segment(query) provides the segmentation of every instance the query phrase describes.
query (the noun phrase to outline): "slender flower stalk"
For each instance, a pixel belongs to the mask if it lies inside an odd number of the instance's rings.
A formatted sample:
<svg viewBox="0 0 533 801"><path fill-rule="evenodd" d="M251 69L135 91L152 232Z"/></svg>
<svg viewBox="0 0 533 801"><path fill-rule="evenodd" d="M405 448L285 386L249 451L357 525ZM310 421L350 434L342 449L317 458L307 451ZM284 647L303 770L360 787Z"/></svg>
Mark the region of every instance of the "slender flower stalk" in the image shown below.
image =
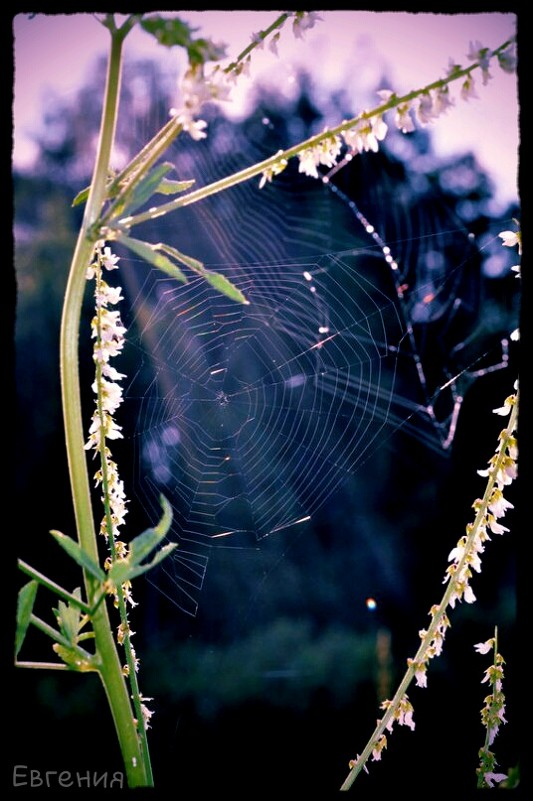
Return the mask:
<svg viewBox="0 0 533 801"><path fill-rule="evenodd" d="M475 71L484 69L487 59L495 59L504 71L509 71L516 66L515 41L513 37L489 53L481 53L479 59L469 66L462 68L458 65L449 68L445 77L401 96L380 89L382 103L372 110L365 111L354 117L311 137L288 149L279 151L267 159L234 174L147 211L109 221L109 226L124 230L145 221L162 216L178 208L185 207L259 175L262 188L282 171L290 159L297 156L301 159L299 170L314 177L318 164L333 165L340 154L339 136L351 154L368 150L376 150L389 128L382 119L385 113L392 110L396 112L396 124L402 130L411 130L411 121L407 115L413 110L421 124L429 124L452 105L448 86L462 79L462 97L473 97L472 89Z"/></svg>
<svg viewBox="0 0 533 801"><path fill-rule="evenodd" d="M497 764L495 756L490 749L498 732L500 725L506 723L505 714L505 698L502 687L502 681L504 677L504 667L505 661L498 651L498 633L496 628L494 637L475 646L477 653L486 654L493 649L494 653L493 664L486 670L482 683L488 682L492 691L484 700L485 705L481 712L481 719L486 732L484 745L479 751L480 765L477 770L478 778L477 785L478 789L490 787L500 783L508 778L507 774L495 772Z"/></svg>
<svg viewBox="0 0 533 801"><path fill-rule="evenodd" d="M430 660L441 653L445 635L450 623L447 613L449 607L453 608L458 600L470 603L475 602L475 596L470 586L473 568L478 573L480 569L479 555L484 549L484 543L491 538L488 533L501 534L508 530L497 521L513 505L503 499L502 486L510 483L516 475L517 444L514 434L517 422L518 408L518 387L516 393L507 399L506 407L510 415L509 424L500 434L495 456L490 461L487 485L482 499L476 501L473 506L476 511L474 522L466 527L466 534L451 552L449 557L452 563L447 569L444 580L447 588L440 603L432 607L429 613L432 619L428 629L420 631L421 644L415 656L407 660L408 668L392 700L385 701L381 706L386 710L376 727L361 755L349 762L350 772L340 789L348 790L371 755L374 760L381 758L381 751L387 745L383 738L385 730L391 731L394 722L414 728L413 711L406 693L414 678L418 687L427 687L426 671Z"/></svg>
<svg viewBox="0 0 533 801"><path fill-rule="evenodd" d="M114 420L113 415L122 402L122 388L118 382L126 376L118 372L109 362L123 350L125 329L121 321L119 312L108 308L122 301L121 288L109 286L103 277L103 270L113 270L117 268L119 259L102 243L98 243L95 250L95 259L87 271L87 280L95 280L95 315L92 322L92 335L95 340L93 354L96 375L92 390L96 395L96 408L92 419L89 438L84 448L94 450L99 459L100 465L94 476L96 486L101 485L104 510L100 531L107 541L110 553L104 564L109 571L115 562L128 559L129 553L127 545L118 538L127 510L127 501L116 463L113 459L107 440L122 438L121 429ZM145 762L150 765L146 731L152 713L145 705L138 686L137 673L139 661L132 643L133 634L129 623L127 605L135 606L131 591L131 581L125 581L118 586L110 585L109 590L114 596L121 620L118 630L118 642L125 648L126 662L123 671L129 680L141 746ZM152 783L151 770L148 778Z"/></svg>
<svg viewBox="0 0 533 801"><path fill-rule="evenodd" d="M451 563L447 568L443 582L447 587L439 604L432 606L429 613L432 619L427 630L423 629L419 632L421 643L415 656L407 660L408 668L392 700L386 700L380 707L386 710L382 719L378 721L375 729L362 753L349 762L350 772L340 789L348 790L362 769L367 770L366 763L371 756L374 761L381 759L381 752L387 745L385 730L391 731L395 719L401 725L407 725L414 729L413 710L406 693L414 678L418 687L427 688L427 670L430 660L441 654L446 633L450 625L447 609L454 608L457 601L475 602L476 598L470 584L473 572L481 572L481 555L491 534L501 535L508 531L499 521L513 505L504 496L505 489L517 476L518 449L515 434L518 419L519 391L517 379L514 386L515 392L507 397L503 405L493 410L496 415L509 417L508 425L500 432L495 453L489 460L488 468L477 471L480 476L488 478L483 498L475 500L473 507L476 513L474 521L466 526L466 532L451 551L448 558ZM517 246L521 253L521 235L519 231L503 231L500 235L505 246ZM487 652L493 641L475 647L482 653ZM497 723L489 729L490 745L497 730Z"/></svg>

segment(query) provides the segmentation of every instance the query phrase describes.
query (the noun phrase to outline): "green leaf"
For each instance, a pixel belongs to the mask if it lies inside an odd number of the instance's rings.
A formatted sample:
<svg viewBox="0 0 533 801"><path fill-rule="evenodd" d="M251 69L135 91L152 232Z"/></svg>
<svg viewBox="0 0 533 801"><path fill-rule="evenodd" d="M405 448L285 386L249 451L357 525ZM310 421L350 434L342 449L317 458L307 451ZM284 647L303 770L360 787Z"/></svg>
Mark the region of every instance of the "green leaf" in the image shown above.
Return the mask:
<svg viewBox="0 0 533 801"><path fill-rule="evenodd" d="M170 256L176 261L187 266L194 271L200 274L205 272L203 263L195 258L188 256L175 248L164 243L159 243L155 246L157 250L165 253Z"/></svg>
<svg viewBox="0 0 533 801"><path fill-rule="evenodd" d="M89 195L90 185L77 194L72 202L72 207L79 205L87 201Z"/></svg>
<svg viewBox="0 0 533 801"><path fill-rule="evenodd" d="M59 531L52 530L50 533L58 543L67 553L78 564L101 583L105 582L106 578L106 574L94 560L83 551L79 544Z"/></svg>
<svg viewBox="0 0 533 801"><path fill-rule="evenodd" d="M21 588L18 594L16 624L15 651L15 659L17 658L25 638L30 622L38 586L38 581L31 580Z"/></svg>
<svg viewBox="0 0 533 801"><path fill-rule="evenodd" d="M187 283L187 279L183 272L172 262L162 254L157 252L161 247L158 245L153 245L146 242L129 237L121 233L118 238L119 242L139 256L167 274L171 277L183 283Z"/></svg>
<svg viewBox="0 0 533 801"><path fill-rule="evenodd" d="M178 46L189 47L192 41L192 35L196 28L193 28L178 18L161 17L160 15L156 15L143 19L140 23L141 27L149 34L155 37L159 43L167 47Z"/></svg>
<svg viewBox="0 0 533 801"><path fill-rule="evenodd" d="M217 291L231 299L240 303L248 305L249 303L244 294L236 287L224 276L221 274L208 271L204 271L203 275L206 281L212 285Z"/></svg>
<svg viewBox="0 0 533 801"><path fill-rule="evenodd" d="M208 61L218 61L226 56L226 46L223 44L218 44L209 39L200 38L192 41L188 48L188 54L191 65L203 64Z"/></svg>
<svg viewBox="0 0 533 801"><path fill-rule="evenodd" d="M159 243L156 247L177 261L185 265L202 277L219 292L233 300L243 304L249 304L249 302L241 291L236 287L224 276L218 273L206 270L202 262L192 257L188 256L175 248L164 243Z"/></svg>
<svg viewBox="0 0 533 801"><path fill-rule="evenodd" d="M157 189L158 194L171 195L183 192L191 188L196 183L195 179L180 181L176 181L167 179L163 179L160 183Z"/></svg>
<svg viewBox="0 0 533 801"><path fill-rule="evenodd" d="M129 555L133 564L138 564L155 548L168 533L172 520L172 509L167 499L161 494L160 501L163 512L162 516L158 524L154 527L149 528L132 540L130 544Z"/></svg>
<svg viewBox="0 0 533 801"><path fill-rule="evenodd" d="M155 167L145 176L140 180L133 190L131 196L125 202L124 210L119 211L122 217L125 214L130 214L145 203L156 193L161 182L165 177L168 172L174 169L174 165L170 163L166 162Z"/></svg>
<svg viewBox="0 0 533 801"><path fill-rule="evenodd" d="M168 555L178 544L172 543L164 546L156 555L150 564L140 565L141 561L154 550L168 533L172 520L172 512L170 504L162 494L159 499L163 510L162 517L156 526L148 529L133 539L130 545L129 554L126 558L116 561L112 566L108 574L110 579L116 586L148 570Z"/></svg>
<svg viewBox="0 0 533 801"><path fill-rule="evenodd" d="M143 564L133 564L128 558L115 563L109 572L109 578L115 585L119 585L128 580L130 580L150 570L170 554L174 550L178 547L178 543L168 543L158 551L151 562Z"/></svg>

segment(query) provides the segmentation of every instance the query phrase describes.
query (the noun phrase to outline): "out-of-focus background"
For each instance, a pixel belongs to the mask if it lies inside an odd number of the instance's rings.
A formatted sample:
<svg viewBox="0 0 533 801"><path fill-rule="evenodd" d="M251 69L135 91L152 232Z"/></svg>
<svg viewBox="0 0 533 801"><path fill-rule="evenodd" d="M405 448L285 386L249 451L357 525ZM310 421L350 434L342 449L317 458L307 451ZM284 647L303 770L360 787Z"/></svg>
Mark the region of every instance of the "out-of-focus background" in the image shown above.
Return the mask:
<svg viewBox="0 0 533 801"><path fill-rule="evenodd" d="M517 258L497 237L518 217L518 111L516 78L494 65L488 86L477 85L478 100L460 101L434 124L405 135L391 129L379 152L357 156L325 185L300 174L295 163L263 190L256 180L138 229L149 242L165 241L226 275L250 294L251 305L241 313L196 281L176 288L120 250L128 344L117 368L128 375L120 421L127 436L115 449L130 499L127 537L153 523L161 489L174 504L176 557L167 569L134 587L140 606L131 612L143 694L155 699L151 741L156 781L163 797L199 798L217 789L247 798L259 786L282 797L327 797L336 791L374 727L381 700L391 695L440 595L448 555L472 518L471 504L484 488L477 473L494 451L502 420L491 413L513 389L517 358L509 336L519 320L519 283L511 269ZM18 16L14 19L14 227L17 288L17 503L25 512L25 532L16 554L69 587L73 570L46 535L51 528L74 533L62 436L58 360L59 321L67 271L83 209L71 200L90 182L105 73L106 32L91 14ZM207 106L208 137L199 144L182 135L167 154L179 177L203 186L376 104L378 88L404 92L443 76L449 57L465 66L471 41L493 49L515 33L514 14L422 14L332 11L300 40L284 29L277 58L261 50L233 105ZM497 624L507 665L508 722L498 739L498 764L505 770L518 759L515 537L514 533L489 543L473 587L479 601L455 609L444 653L429 669L427 690L411 688L417 730L395 730L381 763L357 780L362 796L410 787L419 773L466 795L475 785L486 662L472 646L491 637ZM39 770L120 771L120 758L100 688L94 677L20 670L12 678L18 714L12 744L13 762ZM179 105L178 78L185 62L138 30L127 41L116 156L119 161L134 154ZM270 12L206 11L180 15L236 54L273 19ZM91 414L91 343L82 339L80 369ZM47 641L31 635L21 658L50 660ZM88 295L82 325L88 331L92 302ZM222 447L231 467L213 459Z"/></svg>

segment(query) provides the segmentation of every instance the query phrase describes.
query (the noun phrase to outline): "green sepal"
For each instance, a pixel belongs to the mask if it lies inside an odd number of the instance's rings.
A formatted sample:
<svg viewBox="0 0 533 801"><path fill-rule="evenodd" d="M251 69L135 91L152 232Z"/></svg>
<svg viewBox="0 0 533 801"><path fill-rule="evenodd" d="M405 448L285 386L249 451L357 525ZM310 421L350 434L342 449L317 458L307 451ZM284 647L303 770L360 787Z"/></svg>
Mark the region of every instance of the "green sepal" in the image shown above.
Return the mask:
<svg viewBox="0 0 533 801"><path fill-rule="evenodd" d="M165 558L177 547L177 543L170 543L162 547L150 563L141 564L142 560L154 550L168 533L172 520L172 512L170 504L165 497L161 495L160 500L163 511L162 517L157 525L146 530L131 541L127 557L114 562L108 574L109 579L116 585L140 575L153 567Z"/></svg>
<svg viewBox="0 0 533 801"><path fill-rule="evenodd" d="M157 244L157 249L165 253L177 261L185 265L202 277L215 289L222 294L233 300L243 304L250 304L244 294L222 274L206 270L202 262L192 257L188 256L175 248L163 243Z"/></svg>
<svg viewBox="0 0 533 801"><path fill-rule="evenodd" d="M15 648L15 660L17 658L25 638L30 623L37 591L38 587L38 581L31 580L21 588L18 594L17 605Z"/></svg>
<svg viewBox="0 0 533 801"><path fill-rule="evenodd" d="M72 559L101 583L105 582L106 578L106 574L98 564L92 560L84 550L80 547L78 543L62 533L53 529L50 533Z"/></svg>
<svg viewBox="0 0 533 801"><path fill-rule="evenodd" d="M181 270L163 254L159 253L160 245L154 245L129 237L124 234L120 234L118 238L119 242L139 256L167 274L171 277L183 283L187 283L187 278Z"/></svg>

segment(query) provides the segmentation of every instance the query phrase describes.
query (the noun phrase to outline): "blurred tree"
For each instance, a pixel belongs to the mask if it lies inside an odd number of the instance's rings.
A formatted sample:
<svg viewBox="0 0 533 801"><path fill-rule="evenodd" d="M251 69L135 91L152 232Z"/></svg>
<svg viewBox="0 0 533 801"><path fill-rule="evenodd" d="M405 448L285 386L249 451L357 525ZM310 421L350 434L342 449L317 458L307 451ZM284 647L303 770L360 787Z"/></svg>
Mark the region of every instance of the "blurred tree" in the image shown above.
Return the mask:
<svg viewBox="0 0 533 801"><path fill-rule="evenodd" d="M450 461L401 431L328 501L303 536L281 535L266 540L257 559L222 550L215 553L202 593L198 618L189 621L148 585L138 583L142 603L136 622L139 654L147 647L145 684L158 699L157 739L166 754L183 745L183 738L170 733L182 713L195 747L194 726L215 726L207 736L220 736L222 726L263 725L273 704L287 710L290 727L306 707L312 710L312 725L304 736L305 718L298 723L299 755L318 751L310 743L325 724L338 727L338 742L345 746L354 697L375 709L373 643L379 626L394 630L393 650L403 665L406 648L413 650L430 603L437 601L446 555L467 521L462 519L478 490L471 474L461 499L468 506L458 511L446 493L458 491ZM332 183L370 220L378 220L382 239L397 243L405 258L402 277L415 340L427 373L430 396L448 370L459 372L481 354L494 350L517 316L517 293L499 243L490 243L500 221L491 209L491 185L471 153L441 162L434 155L428 130L406 135L392 133L380 152L360 155L336 175ZM70 508L63 452L57 350L61 300L81 211L69 208L72 197L90 181L105 68L102 64L71 106L49 105L43 130L35 134L41 151L32 173L14 173L18 299L16 332L18 412L17 449L19 502L24 505L29 535L20 554L39 566L51 559L45 532L53 526L69 530ZM208 139L197 144L184 137L169 153L180 179L214 180L332 124L328 115L349 116L340 93L325 111L319 109L310 80L301 75L299 96L290 101L271 90L258 92L254 107L242 122L230 121L211 108ZM117 155L123 164L166 119L173 100L156 63L143 61L125 65ZM275 201L298 198L299 214L309 220L309 253L333 240L352 247L369 239L346 203L330 196L334 211L325 234L319 224L326 189L298 173L294 163L276 180ZM222 194L210 199L202 211L184 209L172 219L178 248L212 264L243 257L239 243L216 234L234 207L247 208L252 188L233 189L233 208ZM512 567L507 568L508 587L489 595L490 613L513 625ZM37 680L38 702L55 710L65 689L53 676ZM459 239L448 239L438 254L423 247L424 236L453 224ZM437 271L440 300L430 308L420 302L420 282L426 285L431 268ZM168 218L143 226L142 234L150 241L168 240ZM143 267L123 271L130 299L136 297L142 281ZM468 271L458 270L470 232L484 248L482 256L469 249ZM142 506L132 498L129 524L135 533L144 526ZM89 346L82 342L82 377L88 387L92 380ZM493 440L484 433L479 439L480 468L491 453ZM376 616L363 607L374 586L382 592ZM487 411L499 402L504 377L486 402ZM217 767L221 770L230 746L218 741ZM466 624L488 612L482 605L467 611ZM229 723L220 709L237 710ZM503 211L502 220L517 214L515 207ZM334 741L327 759L339 758ZM123 364L124 373L145 368ZM17 677L21 687L27 688L27 675ZM474 421L464 435L472 442ZM287 255L297 255L287 238ZM287 224L280 206L279 227ZM256 193L254 203L269 201ZM214 713L219 723L205 722ZM453 446L462 454L461 440Z"/></svg>

